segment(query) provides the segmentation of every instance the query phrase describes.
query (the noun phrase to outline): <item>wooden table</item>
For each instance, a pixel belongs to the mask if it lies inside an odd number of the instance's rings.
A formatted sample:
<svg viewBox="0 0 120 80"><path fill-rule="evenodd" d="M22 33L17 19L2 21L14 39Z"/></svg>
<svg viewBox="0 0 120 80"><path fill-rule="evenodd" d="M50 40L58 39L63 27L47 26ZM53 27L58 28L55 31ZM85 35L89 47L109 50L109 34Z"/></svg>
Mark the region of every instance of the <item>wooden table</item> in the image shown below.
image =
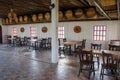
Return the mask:
<svg viewBox="0 0 120 80"><path fill-rule="evenodd" d="M99 50L89 49L86 48L82 50L84 51L88 51L92 50L93 54L95 54L102 55L102 51L104 51L106 53L110 53L114 55L119 57L120 59L120 51L116 51L106 50Z"/></svg>
<svg viewBox="0 0 120 80"><path fill-rule="evenodd" d="M69 46L69 53L71 56L72 49L71 51L71 46L74 46L74 50L75 49L77 44L81 44L83 42L81 41L71 40L73 41L68 41L63 43L65 47L66 46Z"/></svg>

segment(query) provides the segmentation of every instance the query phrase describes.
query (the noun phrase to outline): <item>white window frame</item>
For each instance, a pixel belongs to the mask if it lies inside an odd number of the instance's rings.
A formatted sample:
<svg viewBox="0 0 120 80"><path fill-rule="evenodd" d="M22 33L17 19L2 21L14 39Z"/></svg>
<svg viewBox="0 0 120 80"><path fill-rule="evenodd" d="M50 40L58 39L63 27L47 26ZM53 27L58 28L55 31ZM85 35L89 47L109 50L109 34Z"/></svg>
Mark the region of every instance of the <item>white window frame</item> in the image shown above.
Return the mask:
<svg viewBox="0 0 120 80"><path fill-rule="evenodd" d="M93 40L98 41L105 41L106 39L107 27L108 26L102 25L96 25L94 26L93 27Z"/></svg>
<svg viewBox="0 0 120 80"><path fill-rule="evenodd" d="M30 37L36 37L37 35L37 31L36 27L30 27Z"/></svg>
<svg viewBox="0 0 120 80"><path fill-rule="evenodd" d="M16 27L12 27L12 32L13 36L17 36L17 28Z"/></svg>
<svg viewBox="0 0 120 80"><path fill-rule="evenodd" d="M65 37L64 32L65 32L64 29L65 31L64 26L60 26L59 28L58 26L58 38L62 38L63 39Z"/></svg>

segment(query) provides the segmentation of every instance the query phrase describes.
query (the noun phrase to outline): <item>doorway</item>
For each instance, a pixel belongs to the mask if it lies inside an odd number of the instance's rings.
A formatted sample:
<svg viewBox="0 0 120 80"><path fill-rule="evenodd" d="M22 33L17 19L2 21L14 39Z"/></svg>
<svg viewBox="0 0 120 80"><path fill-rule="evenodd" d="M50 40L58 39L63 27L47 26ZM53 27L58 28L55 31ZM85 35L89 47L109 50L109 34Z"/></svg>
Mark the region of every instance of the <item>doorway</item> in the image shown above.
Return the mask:
<svg viewBox="0 0 120 80"><path fill-rule="evenodd" d="M2 28L0 24L0 44L2 44Z"/></svg>

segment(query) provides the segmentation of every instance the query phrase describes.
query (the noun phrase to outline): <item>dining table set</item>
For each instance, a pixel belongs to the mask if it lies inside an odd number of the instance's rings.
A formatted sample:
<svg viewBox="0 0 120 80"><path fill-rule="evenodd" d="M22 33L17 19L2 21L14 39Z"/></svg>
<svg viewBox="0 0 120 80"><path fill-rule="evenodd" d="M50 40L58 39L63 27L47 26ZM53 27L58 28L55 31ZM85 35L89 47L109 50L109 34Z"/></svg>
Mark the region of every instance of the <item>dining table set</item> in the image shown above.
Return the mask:
<svg viewBox="0 0 120 80"><path fill-rule="evenodd" d="M89 68L88 66L88 69L86 69L89 73L90 71L89 76L89 80L91 76L90 76L93 71L94 76L95 75L95 71L99 70L99 68L101 68L100 73L100 79L103 80L104 80L104 76L107 75L105 76L110 76L114 77L114 80L119 80L120 72L120 51L116 51L108 50L100 49L98 50L89 48L85 48L79 51L81 52L78 52L80 61L80 65L92 66ZM94 64L96 64L96 60L98 56L100 58L99 61L100 64L96 65ZM80 66L79 73L79 75L78 73L79 76L82 71L80 70L86 70L82 68L84 66ZM94 69L96 68L95 66L98 66L98 69Z"/></svg>
<svg viewBox="0 0 120 80"><path fill-rule="evenodd" d="M68 41L67 41L63 43L65 47L66 46L69 47L69 54L73 53L72 52L72 48L73 46L75 51L76 47L76 46L82 43L82 41L72 40Z"/></svg>
<svg viewBox="0 0 120 80"><path fill-rule="evenodd" d="M51 48L51 38L38 38L40 39L36 38L24 37L15 37L11 38L8 38L7 41L8 39L7 44L11 46L15 47L19 46L17 47L28 46L30 48L37 50L41 48Z"/></svg>

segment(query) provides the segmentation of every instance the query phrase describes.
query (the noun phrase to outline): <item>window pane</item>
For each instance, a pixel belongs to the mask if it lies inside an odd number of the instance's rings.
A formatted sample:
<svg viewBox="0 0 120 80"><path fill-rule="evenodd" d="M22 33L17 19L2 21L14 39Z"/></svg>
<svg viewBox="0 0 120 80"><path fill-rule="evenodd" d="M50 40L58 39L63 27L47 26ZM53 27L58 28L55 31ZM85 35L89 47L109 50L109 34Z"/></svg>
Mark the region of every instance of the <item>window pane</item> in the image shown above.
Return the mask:
<svg viewBox="0 0 120 80"><path fill-rule="evenodd" d="M96 36L94 36L94 40L96 40Z"/></svg>
<svg viewBox="0 0 120 80"><path fill-rule="evenodd" d="M97 30L97 27L95 25L94 30Z"/></svg>
<svg viewBox="0 0 120 80"><path fill-rule="evenodd" d="M96 32L97 31L94 31L94 35L97 35Z"/></svg>
<svg viewBox="0 0 120 80"><path fill-rule="evenodd" d="M100 30L100 27L98 25L97 30Z"/></svg>
<svg viewBox="0 0 120 80"><path fill-rule="evenodd" d="M99 31L97 31L97 35L99 35Z"/></svg>
<svg viewBox="0 0 120 80"><path fill-rule="evenodd" d="M107 32L103 31L103 35L106 35L106 33Z"/></svg>
<svg viewBox="0 0 120 80"><path fill-rule="evenodd" d="M101 31L100 34L101 35L104 33Z"/></svg>
<svg viewBox="0 0 120 80"><path fill-rule="evenodd" d="M102 38L104 37L100 36L100 40L102 40Z"/></svg>
<svg viewBox="0 0 120 80"><path fill-rule="evenodd" d="M96 36L97 40L99 40L99 36Z"/></svg>

